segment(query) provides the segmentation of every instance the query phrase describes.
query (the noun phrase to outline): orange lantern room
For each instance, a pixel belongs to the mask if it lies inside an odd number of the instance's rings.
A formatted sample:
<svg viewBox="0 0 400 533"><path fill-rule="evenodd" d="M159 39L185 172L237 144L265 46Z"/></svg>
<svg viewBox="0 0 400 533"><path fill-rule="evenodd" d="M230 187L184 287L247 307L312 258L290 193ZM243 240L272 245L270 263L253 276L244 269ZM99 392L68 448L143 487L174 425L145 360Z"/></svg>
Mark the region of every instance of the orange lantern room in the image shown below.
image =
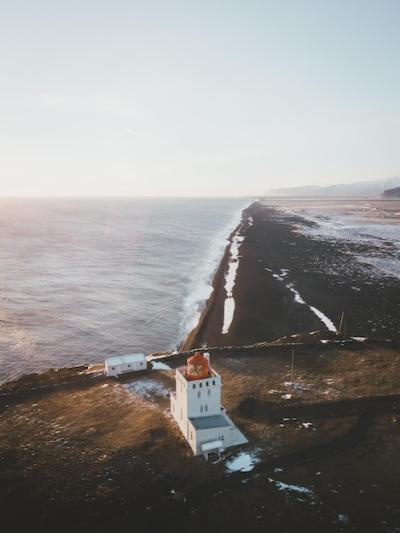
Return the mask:
<svg viewBox="0 0 400 533"><path fill-rule="evenodd" d="M194 380L203 379L209 377L209 361L202 353L197 353L187 359L187 367L186 376L188 380Z"/></svg>

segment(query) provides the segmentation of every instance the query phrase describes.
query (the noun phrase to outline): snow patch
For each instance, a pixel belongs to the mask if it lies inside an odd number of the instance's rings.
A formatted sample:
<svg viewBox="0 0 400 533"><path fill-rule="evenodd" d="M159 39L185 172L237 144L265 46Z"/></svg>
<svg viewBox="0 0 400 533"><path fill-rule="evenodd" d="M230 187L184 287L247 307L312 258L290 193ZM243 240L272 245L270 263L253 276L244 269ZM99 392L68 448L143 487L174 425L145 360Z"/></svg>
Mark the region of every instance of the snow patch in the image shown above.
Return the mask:
<svg viewBox="0 0 400 533"><path fill-rule="evenodd" d="M233 297L226 298L226 299L224 303L224 322L222 332L222 334L227 334L229 330L229 328L233 320L234 313L235 309L235 302Z"/></svg>
<svg viewBox="0 0 400 533"><path fill-rule="evenodd" d="M349 521L349 517L345 514L338 514L338 518L337 516L338 522L339 522L343 524L347 524Z"/></svg>
<svg viewBox="0 0 400 533"><path fill-rule="evenodd" d="M152 369L155 370L171 370L171 367L169 366L165 363L161 362L155 362L157 361L153 362L152 363Z"/></svg>
<svg viewBox="0 0 400 533"><path fill-rule="evenodd" d="M306 303L298 291L294 288L293 283L287 283L285 286L294 294L294 298L295 302L303 305L307 305L312 312L323 322L329 331L338 332L333 322L323 313L317 308ZM288 269L281 269L279 274L274 273L272 274L274 278L282 282L283 282L288 275L289 271Z"/></svg>
<svg viewBox="0 0 400 533"><path fill-rule="evenodd" d="M294 295L294 301L300 304L307 305L312 312L323 322L329 331L338 332L333 322L323 313L317 308L306 303L304 299L302 298L300 294L292 285L293 284L288 284L287 287Z"/></svg>
<svg viewBox="0 0 400 533"><path fill-rule="evenodd" d="M313 306L309 306L309 307L314 314L324 323L328 330L336 333L338 331L337 330L333 322L325 315L319 310Z"/></svg>
<svg viewBox="0 0 400 533"><path fill-rule="evenodd" d="M299 215L305 220L315 223L310 227L303 224L297 225L297 230L318 240L328 240L350 242L372 245L372 250L360 253L355 253L355 257L359 260L361 264L365 263L372 266L378 275L388 275L399 278L400 276L399 259L400 245L397 220L377 221L373 216L368 222L362 212L349 212L341 215L335 212L329 212L327 217L325 208L323 217L314 209L302 210L290 208L291 209L283 209L284 213ZM387 256L386 242L390 242L394 252ZM364 209L369 214L373 209L365 203ZM347 205L351 210L355 205ZM352 287L356 290L360 288Z"/></svg>
<svg viewBox="0 0 400 533"><path fill-rule="evenodd" d="M241 471L242 472L248 472L252 470L258 461L257 457L251 453L243 452L235 457L225 462L225 466L229 472Z"/></svg>
<svg viewBox="0 0 400 533"><path fill-rule="evenodd" d="M269 481L275 484L276 487L281 491L285 491L294 492L313 497L315 496L314 492L310 489L306 487L298 485L290 484L285 483L280 481L275 481L269 478Z"/></svg>
<svg viewBox="0 0 400 533"><path fill-rule="evenodd" d="M292 284L289 284L285 286L294 294L294 298L295 302L305 305L307 305L303 298L301 296L299 292L295 289L294 288Z"/></svg>
<svg viewBox="0 0 400 533"><path fill-rule="evenodd" d="M225 276L225 284L226 298L224 304L224 319L222 331L222 334L227 334L233 319L235 308L235 301L233 297L233 290L239 265L239 248L245 237L235 234L232 238L230 249L230 259L227 272Z"/></svg>
<svg viewBox="0 0 400 533"><path fill-rule="evenodd" d="M147 399L151 398L153 396L165 396L170 392L167 388L161 384L153 380L149 379L145 379L123 384L123 386L128 392L133 393Z"/></svg>

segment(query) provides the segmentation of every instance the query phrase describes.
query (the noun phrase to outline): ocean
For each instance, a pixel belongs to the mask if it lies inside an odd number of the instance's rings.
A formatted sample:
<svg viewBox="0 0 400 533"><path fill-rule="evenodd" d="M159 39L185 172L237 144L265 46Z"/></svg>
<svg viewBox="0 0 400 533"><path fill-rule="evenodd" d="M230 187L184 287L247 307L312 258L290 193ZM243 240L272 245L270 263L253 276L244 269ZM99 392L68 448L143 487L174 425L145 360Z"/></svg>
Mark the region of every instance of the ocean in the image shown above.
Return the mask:
<svg viewBox="0 0 400 533"><path fill-rule="evenodd" d="M174 349L182 338L196 323L203 305L210 294L212 277L220 261L230 233L240 221L242 209L251 202L244 199L115 199L0 199L0 382L28 373L63 367L103 361L108 356L139 351L148 352Z"/></svg>

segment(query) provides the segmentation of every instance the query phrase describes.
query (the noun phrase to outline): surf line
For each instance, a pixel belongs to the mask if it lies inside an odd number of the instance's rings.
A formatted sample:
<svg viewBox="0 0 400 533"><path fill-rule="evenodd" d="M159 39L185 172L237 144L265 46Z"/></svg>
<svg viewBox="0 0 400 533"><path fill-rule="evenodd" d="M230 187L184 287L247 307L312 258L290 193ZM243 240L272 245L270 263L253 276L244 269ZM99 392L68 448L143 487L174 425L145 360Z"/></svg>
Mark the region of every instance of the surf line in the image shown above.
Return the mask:
<svg viewBox="0 0 400 533"><path fill-rule="evenodd" d="M337 333L337 329L332 321L323 313L315 307L309 304L303 299L298 291L294 288L292 283L285 283L286 288L287 288L294 294L294 298L295 302L305 305L324 323L328 330ZM265 268L265 270L271 272L274 278L284 283L285 278L288 273L288 269L281 269L279 274L274 273L269 269Z"/></svg>
<svg viewBox="0 0 400 533"><path fill-rule="evenodd" d="M229 237L233 234L237 232L238 225L242 224L244 211L251 205L247 199L241 207L234 212L232 217L229 221L216 235L210 244L210 248L208 253L200 263L193 276L195 283L183 299L183 312L179 327L179 333L176 342L176 346L180 346L186 341L188 337L199 324L203 313L207 306L207 303L214 290L213 285L213 279L221 263L221 259L224 255L226 250L230 245L231 241Z"/></svg>

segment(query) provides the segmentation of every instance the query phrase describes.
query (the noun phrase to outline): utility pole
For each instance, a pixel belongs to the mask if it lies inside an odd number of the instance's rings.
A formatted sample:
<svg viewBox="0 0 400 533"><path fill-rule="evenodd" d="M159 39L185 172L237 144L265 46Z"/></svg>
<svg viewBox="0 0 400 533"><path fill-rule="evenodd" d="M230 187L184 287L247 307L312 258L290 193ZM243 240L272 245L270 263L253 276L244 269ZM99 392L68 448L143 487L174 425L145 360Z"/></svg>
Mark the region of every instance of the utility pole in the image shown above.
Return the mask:
<svg viewBox="0 0 400 533"><path fill-rule="evenodd" d="M291 385L293 388L294 384L294 362L295 358L294 349L292 346L292 352L291 369Z"/></svg>
<svg viewBox="0 0 400 533"><path fill-rule="evenodd" d="M338 332L339 335L343 334L344 332L342 334L342 330L344 323L344 312L342 312L339 325Z"/></svg>

